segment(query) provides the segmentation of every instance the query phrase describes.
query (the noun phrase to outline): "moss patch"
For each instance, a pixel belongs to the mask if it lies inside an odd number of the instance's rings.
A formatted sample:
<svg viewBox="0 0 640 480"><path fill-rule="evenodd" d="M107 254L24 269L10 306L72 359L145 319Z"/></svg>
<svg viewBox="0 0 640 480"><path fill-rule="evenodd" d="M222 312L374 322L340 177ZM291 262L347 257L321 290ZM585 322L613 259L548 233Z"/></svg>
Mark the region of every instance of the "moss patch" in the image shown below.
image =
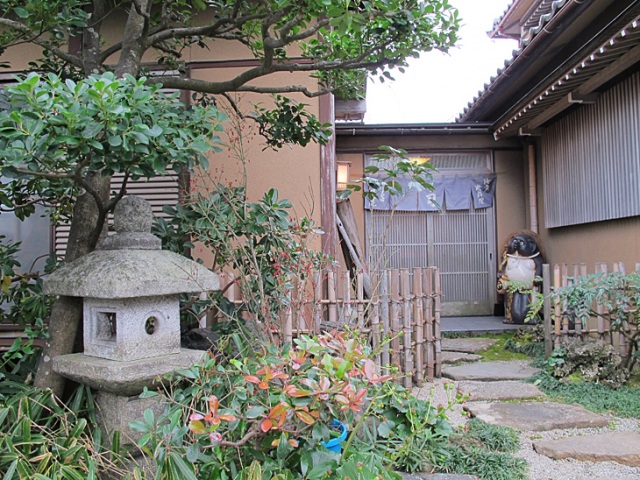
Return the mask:
<svg viewBox="0 0 640 480"><path fill-rule="evenodd" d="M485 350L478 352L478 355L482 356L482 361L488 362L499 361L530 360L532 358L524 354L505 350L505 344L507 340L513 338L513 333L503 333L501 334L489 335L485 337L488 338L497 339L496 343L489 348Z"/></svg>

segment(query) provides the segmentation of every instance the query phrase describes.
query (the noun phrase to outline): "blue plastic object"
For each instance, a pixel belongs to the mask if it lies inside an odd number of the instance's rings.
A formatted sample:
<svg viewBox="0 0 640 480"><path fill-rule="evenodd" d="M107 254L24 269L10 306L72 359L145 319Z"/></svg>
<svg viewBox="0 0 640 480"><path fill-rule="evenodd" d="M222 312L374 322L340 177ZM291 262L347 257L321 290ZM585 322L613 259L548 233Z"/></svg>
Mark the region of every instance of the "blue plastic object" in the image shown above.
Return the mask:
<svg viewBox="0 0 640 480"><path fill-rule="evenodd" d="M345 424L340 422L335 418L330 425L332 427L339 427L341 433L339 437L332 439L326 442L322 442L322 445L326 447L329 450L336 453L341 453L342 449L342 443L346 440L347 434L347 428Z"/></svg>

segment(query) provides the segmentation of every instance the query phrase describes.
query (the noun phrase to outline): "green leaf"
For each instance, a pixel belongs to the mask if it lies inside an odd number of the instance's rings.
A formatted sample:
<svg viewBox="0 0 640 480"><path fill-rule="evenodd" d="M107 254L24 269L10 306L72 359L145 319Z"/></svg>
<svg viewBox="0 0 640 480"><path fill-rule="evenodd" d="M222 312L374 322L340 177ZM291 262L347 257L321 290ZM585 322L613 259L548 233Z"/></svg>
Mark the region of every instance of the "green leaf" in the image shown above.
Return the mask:
<svg viewBox="0 0 640 480"><path fill-rule="evenodd" d="M180 475L176 477L182 480L198 480L193 471L190 467L177 452L169 452L169 456L173 464L179 468Z"/></svg>
<svg viewBox="0 0 640 480"><path fill-rule="evenodd" d="M17 16L24 19L28 18L30 15L28 11L24 8L20 7L16 7L15 9L14 7L14 11Z"/></svg>

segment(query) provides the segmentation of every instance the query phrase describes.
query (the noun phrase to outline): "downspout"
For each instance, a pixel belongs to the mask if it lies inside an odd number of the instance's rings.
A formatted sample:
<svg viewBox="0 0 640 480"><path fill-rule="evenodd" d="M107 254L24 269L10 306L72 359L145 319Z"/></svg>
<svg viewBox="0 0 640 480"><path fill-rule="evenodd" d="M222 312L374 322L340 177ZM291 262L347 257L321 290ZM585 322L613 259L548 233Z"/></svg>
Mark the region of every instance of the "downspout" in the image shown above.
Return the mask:
<svg viewBox="0 0 640 480"><path fill-rule="evenodd" d="M530 143L527 150L528 168L529 202L529 229L538 234L538 218L537 195L536 166L536 154L535 145Z"/></svg>

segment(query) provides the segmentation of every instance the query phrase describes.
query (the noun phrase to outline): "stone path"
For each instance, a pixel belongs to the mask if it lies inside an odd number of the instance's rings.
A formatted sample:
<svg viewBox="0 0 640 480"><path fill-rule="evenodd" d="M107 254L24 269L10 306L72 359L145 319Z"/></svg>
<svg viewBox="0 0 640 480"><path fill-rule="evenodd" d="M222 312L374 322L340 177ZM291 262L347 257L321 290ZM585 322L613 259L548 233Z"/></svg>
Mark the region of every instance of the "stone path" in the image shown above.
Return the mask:
<svg viewBox="0 0 640 480"><path fill-rule="evenodd" d="M607 415L599 415L589 411L578 405L569 405L547 400L543 392L534 385L520 381L536 373L537 369L531 368L526 361L511 362L480 362L443 367L443 377L451 380L442 379L439 383L443 391L440 395L451 396L451 390L442 388L444 383L453 381L455 390L470 395L463 407L452 415L452 423L464 423L468 416L477 417L488 423L509 426L520 431L521 450L518 455L526 459L530 465L530 480L585 480L593 478L640 479L640 436L637 419L620 419ZM474 355L492 345L495 341L485 338L443 339L443 358L453 359L458 358L457 362L471 361L464 355ZM424 398L433 388L426 386L414 393ZM410 476L405 479L439 478L433 477ZM447 403L445 398L435 399L442 404Z"/></svg>

